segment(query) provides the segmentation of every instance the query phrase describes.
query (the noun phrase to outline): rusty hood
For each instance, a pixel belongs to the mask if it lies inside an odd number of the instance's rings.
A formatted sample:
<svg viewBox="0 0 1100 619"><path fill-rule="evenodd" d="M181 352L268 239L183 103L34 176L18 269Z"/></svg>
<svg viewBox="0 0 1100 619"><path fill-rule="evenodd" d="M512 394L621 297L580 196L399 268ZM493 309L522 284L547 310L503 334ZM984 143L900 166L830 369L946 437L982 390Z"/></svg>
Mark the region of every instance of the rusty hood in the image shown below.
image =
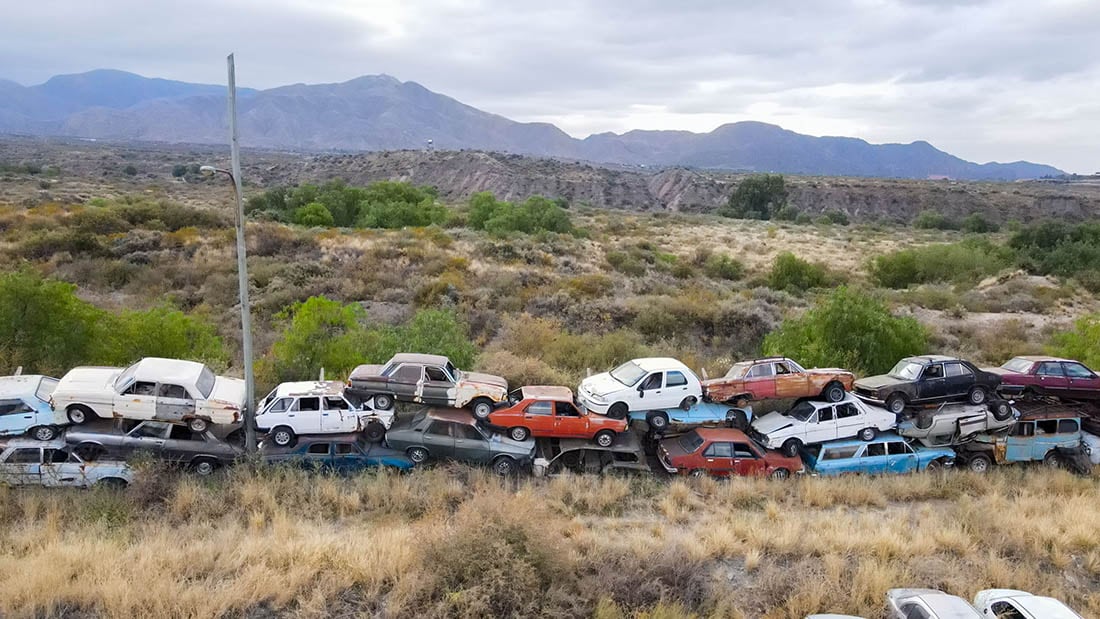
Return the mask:
<svg viewBox="0 0 1100 619"><path fill-rule="evenodd" d="M508 384L505 378L485 373L469 372L463 371L461 377L461 381L466 384L479 387L493 387L507 391Z"/></svg>

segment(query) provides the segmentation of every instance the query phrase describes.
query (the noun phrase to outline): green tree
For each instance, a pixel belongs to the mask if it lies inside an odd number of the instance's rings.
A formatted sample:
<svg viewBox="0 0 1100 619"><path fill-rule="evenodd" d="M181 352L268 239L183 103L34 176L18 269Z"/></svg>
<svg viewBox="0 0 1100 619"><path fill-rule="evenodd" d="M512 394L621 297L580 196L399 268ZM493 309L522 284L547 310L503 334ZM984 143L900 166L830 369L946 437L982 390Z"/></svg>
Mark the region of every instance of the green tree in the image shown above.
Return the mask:
<svg viewBox="0 0 1100 619"><path fill-rule="evenodd" d="M363 350L366 340L366 331L363 325L366 315L358 304L344 304L319 295L294 305L277 315L278 319L286 321L286 325L273 346L263 369L266 376L273 382L307 380L317 376L322 367L330 377L345 375L364 359Z"/></svg>
<svg viewBox="0 0 1100 619"><path fill-rule="evenodd" d="M773 213L781 210L786 204L788 193L783 176L778 174L751 175L740 182L724 207L719 210L719 214L730 218L768 220L772 218Z"/></svg>
<svg viewBox="0 0 1100 619"><path fill-rule="evenodd" d="M96 355L97 362L115 365L127 365L144 357L165 357L201 361L215 367L224 367L228 362L228 357L224 344L211 323L196 316L189 315L168 305L163 305L146 310L125 311L107 321L110 326L109 331L100 341Z"/></svg>
<svg viewBox="0 0 1100 619"><path fill-rule="evenodd" d="M4 274L0 279L0 360L6 373L21 365L25 372L60 375L72 367L91 361L94 347L102 332L101 326L107 316L105 312L78 298L75 293L76 287L69 283L44 279L29 270Z"/></svg>
<svg viewBox="0 0 1100 619"><path fill-rule="evenodd" d="M796 292L828 286L832 283L832 276L824 265L809 262L800 258L789 252L783 252L776 257L768 277L768 286L776 290L784 290L792 292Z"/></svg>
<svg viewBox="0 0 1100 619"><path fill-rule="evenodd" d="M318 226L325 227L329 227L333 226L335 221L333 215L325 205L319 202L313 202L298 208L294 211L293 220L296 224L312 227Z"/></svg>
<svg viewBox="0 0 1100 619"><path fill-rule="evenodd" d="M913 317L894 317L880 299L842 285L800 317L783 321L781 327L765 337L763 347L765 354L789 356L808 366L827 367L844 367L862 374L879 374L887 371L901 358L926 351L928 332Z"/></svg>
<svg viewBox="0 0 1100 619"><path fill-rule="evenodd" d="M477 356L477 348L470 342L466 326L453 311L444 309L422 309L417 312L408 324L397 329L395 340L401 352L414 352L446 355L458 368L468 368L472 366Z"/></svg>
<svg viewBox="0 0 1100 619"><path fill-rule="evenodd" d="M1079 360L1095 370L1100 368L1100 313L1080 317L1074 324L1073 330L1054 335L1053 353L1063 357Z"/></svg>

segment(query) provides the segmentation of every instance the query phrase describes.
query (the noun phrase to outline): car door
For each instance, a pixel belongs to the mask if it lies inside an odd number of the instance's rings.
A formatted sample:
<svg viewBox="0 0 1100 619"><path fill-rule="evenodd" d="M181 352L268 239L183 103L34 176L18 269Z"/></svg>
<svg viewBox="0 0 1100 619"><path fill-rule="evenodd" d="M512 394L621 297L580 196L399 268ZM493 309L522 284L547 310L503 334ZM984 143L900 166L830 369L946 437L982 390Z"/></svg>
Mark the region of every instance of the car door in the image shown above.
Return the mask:
<svg viewBox="0 0 1100 619"><path fill-rule="evenodd" d="M332 443L334 451L332 457L332 467L336 472L344 474L349 474L354 472L363 468L365 463L365 457L359 449L356 443L348 441L338 441Z"/></svg>
<svg viewBox="0 0 1100 619"><path fill-rule="evenodd" d="M543 436L554 435L556 428L553 402L541 400L531 402L524 410L522 425L530 430L532 436Z"/></svg>
<svg viewBox="0 0 1100 619"><path fill-rule="evenodd" d="M322 431L321 411L321 398L317 396L301 396L296 398L287 413L288 423L296 433L303 434L318 433Z"/></svg>
<svg viewBox="0 0 1100 619"><path fill-rule="evenodd" d="M754 364L746 374L744 381L746 391L751 392L753 399L767 399L776 397L776 382L774 366L771 362Z"/></svg>
<svg viewBox="0 0 1100 619"><path fill-rule="evenodd" d="M455 447L455 442L451 430L451 423L443 420L432 419L422 433L422 442L433 458L450 458L454 457Z"/></svg>
<svg viewBox="0 0 1100 619"><path fill-rule="evenodd" d="M689 388L689 381L683 372L673 370L665 373L665 384L663 392L661 395L661 403L660 408L672 408L679 407L682 401L690 395Z"/></svg>
<svg viewBox="0 0 1100 619"><path fill-rule="evenodd" d="M83 465L75 456L62 449L47 448L43 450L43 455L40 476L42 485L48 487L85 487L89 485L84 476Z"/></svg>
<svg viewBox="0 0 1100 619"><path fill-rule="evenodd" d="M818 469L824 474L841 474L856 473L862 471L862 455L866 449L867 445L827 445L823 447L818 459Z"/></svg>
<svg viewBox="0 0 1100 619"><path fill-rule="evenodd" d="M1031 461L1031 451L1034 440L1036 425L1034 421L1018 421L1013 427L1009 435L1005 439L1005 459L1009 462Z"/></svg>
<svg viewBox="0 0 1100 619"><path fill-rule="evenodd" d="M114 409L115 413L129 419L153 419L156 414L156 394L157 386L155 382L135 381L114 397Z"/></svg>
<svg viewBox="0 0 1100 619"><path fill-rule="evenodd" d="M636 392L637 400L637 405L629 407L633 410L650 410L659 409L664 407L664 401L662 397L664 386L664 377L663 372L654 372L639 381Z"/></svg>
<svg viewBox="0 0 1100 619"><path fill-rule="evenodd" d="M35 423L35 411L21 399L17 398L0 400L0 435L16 435L24 432Z"/></svg>
<svg viewBox="0 0 1100 619"><path fill-rule="evenodd" d="M423 366L410 364L402 364L393 373L389 378L389 384L395 396L399 399L407 401L419 402L421 385L424 373Z"/></svg>
<svg viewBox="0 0 1100 619"><path fill-rule="evenodd" d="M301 460L301 465L305 468L315 470L330 470L333 464L331 455L332 447L331 443L327 441L310 443L302 455Z"/></svg>
<svg viewBox="0 0 1100 619"><path fill-rule="evenodd" d="M571 402L557 401L553 403L554 409L554 432L557 437L573 437L586 438L591 435L589 428L589 418L581 414Z"/></svg>
<svg viewBox="0 0 1100 619"><path fill-rule="evenodd" d="M184 386L178 384L160 383L157 387L157 393L155 406L157 419L168 421L180 421L189 418L194 415L196 406L195 401Z"/></svg>
<svg viewBox="0 0 1100 619"><path fill-rule="evenodd" d="M754 476L766 474L766 463L762 454L758 454L754 448L747 443L741 442L732 443L734 462L734 471L737 475L744 476Z"/></svg>
<svg viewBox="0 0 1100 619"><path fill-rule="evenodd" d="M723 477L736 473L734 458L734 454L733 443L724 441L717 441L711 443L704 448L703 455L705 466L708 471L711 475Z"/></svg>
<svg viewBox="0 0 1100 619"><path fill-rule="evenodd" d="M26 447L13 449L0 465L3 481L13 485L35 485L40 483L41 457L41 447Z"/></svg>
<svg viewBox="0 0 1100 619"><path fill-rule="evenodd" d="M868 443L863 446L863 450L858 457L858 461L854 462L858 464L859 472L871 474L881 474L889 471L889 462L888 445L884 442L879 441Z"/></svg>
<svg viewBox="0 0 1100 619"><path fill-rule="evenodd" d="M424 403L437 406L453 406L456 396L456 387L454 382L443 368L434 366L424 366L425 373L422 391L422 398Z"/></svg>
<svg viewBox="0 0 1100 619"><path fill-rule="evenodd" d="M1073 362L1062 362L1063 370L1068 382L1067 393L1068 397L1090 399L1100 398L1100 377L1081 363Z"/></svg>
<svg viewBox="0 0 1100 619"><path fill-rule="evenodd" d="M169 430L167 438L162 447L162 457L175 462L188 462L195 455L203 451L206 443L205 433L195 433L188 426L172 424Z"/></svg>
<svg viewBox="0 0 1100 619"><path fill-rule="evenodd" d="M325 396L321 398L322 409L319 420L319 428L321 432L329 433L342 432L352 432L358 430L358 417L351 412L349 403L342 396Z"/></svg>
<svg viewBox="0 0 1100 619"><path fill-rule="evenodd" d="M1036 375L1039 386L1043 392L1051 395L1062 396L1068 396L1069 381L1066 377L1062 362L1041 362L1036 371Z"/></svg>
<svg viewBox="0 0 1100 619"><path fill-rule="evenodd" d="M810 384L810 376L786 360L773 363L775 378L775 397L780 398L796 398L817 395L822 389L813 389Z"/></svg>
<svg viewBox="0 0 1100 619"><path fill-rule="evenodd" d="M123 448L121 451L124 456L130 453L145 453L155 457L161 457L163 448L172 424L161 421L145 421L135 427L125 436L121 442Z"/></svg>
<svg viewBox="0 0 1100 619"><path fill-rule="evenodd" d="M452 423L451 427L454 439L454 452L456 458L464 461L480 463L486 463L492 460L493 455L487 438L475 425L460 423Z"/></svg>
<svg viewBox="0 0 1100 619"><path fill-rule="evenodd" d="M855 403L851 402L842 402L834 406L834 411L837 429L836 434L836 438L845 438L855 436L863 429L874 425L868 418L862 408Z"/></svg>
<svg viewBox="0 0 1100 619"><path fill-rule="evenodd" d="M915 471L918 469L917 455L909 445L904 442L898 441L887 443L888 457L889 462L888 465L889 471L893 473L907 473Z"/></svg>
<svg viewBox="0 0 1100 619"><path fill-rule="evenodd" d="M947 397L946 380L944 373L944 368L942 363L933 363L924 368L918 381L916 386L917 394L917 399L923 401L929 401L941 399Z"/></svg>
<svg viewBox="0 0 1100 619"><path fill-rule="evenodd" d="M830 405L826 405L818 408L815 414L811 416L806 425L804 442L808 444L825 442L837 438L837 426L834 414L834 407Z"/></svg>
<svg viewBox="0 0 1100 619"><path fill-rule="evenodd" d="M957 397L967 395L970 389L974 386L975 380L973 373L970 369L960 362L948 362L943 365L945 377L945 395L948 397Z"/></svg>

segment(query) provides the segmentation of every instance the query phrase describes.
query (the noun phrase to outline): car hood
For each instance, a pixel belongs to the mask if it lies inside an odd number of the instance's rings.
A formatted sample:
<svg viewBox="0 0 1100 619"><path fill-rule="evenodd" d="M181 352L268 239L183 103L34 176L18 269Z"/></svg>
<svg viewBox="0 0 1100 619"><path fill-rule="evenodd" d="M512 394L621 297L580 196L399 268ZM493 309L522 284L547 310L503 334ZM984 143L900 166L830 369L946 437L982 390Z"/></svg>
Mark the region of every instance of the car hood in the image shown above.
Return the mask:
<svg viewBox="0 0 1100 619"><path fill-rule="evenodd" d="M794 419L783 415L777 412L772 412L754 419L751 424L753 428L765 435L801 423Z"/></svg>
<svg viewBox="0 0 1100 619"><path fill-rule="evenodd" d="M855 386L859 388L870 389L876 389L892 385L905 384L911 382L888 375L881 375L862 378L855 382Z"/></svg>
<svg viewBox="0 0 1100 619"><path fill-rule="evenodd" d="M622 390L627 389L627 387L612 377L608 371L585 378L581 383L580 387L595 396L600 397Z"/></svg>
<svg viewBox="0 0 1100 619"><path fill-rule="evenodd" d="M1010 376L1018 376L1022 373L1009 370L1002 367L988 367L986 368L981 368L982 371L988 373L993 374L997 376L1003 377Z"/></svg>
<svg viewBox="0 0 1100 619"><path fill-rule="evenodd" d="M834 375L837 374L851 374L851 371L841 368L811 368L805 369L805 373L810 374Z"/></svg>
<svg viewBox="0 0 1100 619"><path fill-rule="evenodd" d="M495 387L505 390L507 390L507 382L504 378L490 374L473 372L462 372L462 382Z"/></svg>
<svg viewBox="0 0 1100 619"><path fill-rule="evenodd" d="M122 368L106 367L78 367L68 372L59 382L54 395L70 391L101 390L107 387L113 390L113 382L122 371Z"/></svg>
<svg viewBox="0 0 1100 619"><path fill-rule="evenodd" d="M235 406L239 409L243 409L245 403L246 391L246 385L244 380L235 378L223 377L216 377L214 386L208 399L212 401L217 401Z"/></svg>

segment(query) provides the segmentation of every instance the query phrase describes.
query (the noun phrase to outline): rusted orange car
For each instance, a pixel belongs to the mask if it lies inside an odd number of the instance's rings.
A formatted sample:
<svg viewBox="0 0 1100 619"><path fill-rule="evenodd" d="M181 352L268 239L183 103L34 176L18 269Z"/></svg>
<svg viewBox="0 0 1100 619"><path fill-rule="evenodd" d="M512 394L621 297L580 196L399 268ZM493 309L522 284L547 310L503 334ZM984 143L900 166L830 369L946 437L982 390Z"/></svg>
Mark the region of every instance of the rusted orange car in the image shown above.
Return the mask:
<svg viewBox="0 0 1100 619"><path fill-rule="evenodd" d="M741 405L752 400L801 398L820 398L830 402L840 402L845 396L845 392L851 390L854 380L853 372L837 368L817 369L806 369L791 359L782 357L774 357L740 362L733 365L724 377L702 381L705 396L715 402L733 402Z"/></svg>

